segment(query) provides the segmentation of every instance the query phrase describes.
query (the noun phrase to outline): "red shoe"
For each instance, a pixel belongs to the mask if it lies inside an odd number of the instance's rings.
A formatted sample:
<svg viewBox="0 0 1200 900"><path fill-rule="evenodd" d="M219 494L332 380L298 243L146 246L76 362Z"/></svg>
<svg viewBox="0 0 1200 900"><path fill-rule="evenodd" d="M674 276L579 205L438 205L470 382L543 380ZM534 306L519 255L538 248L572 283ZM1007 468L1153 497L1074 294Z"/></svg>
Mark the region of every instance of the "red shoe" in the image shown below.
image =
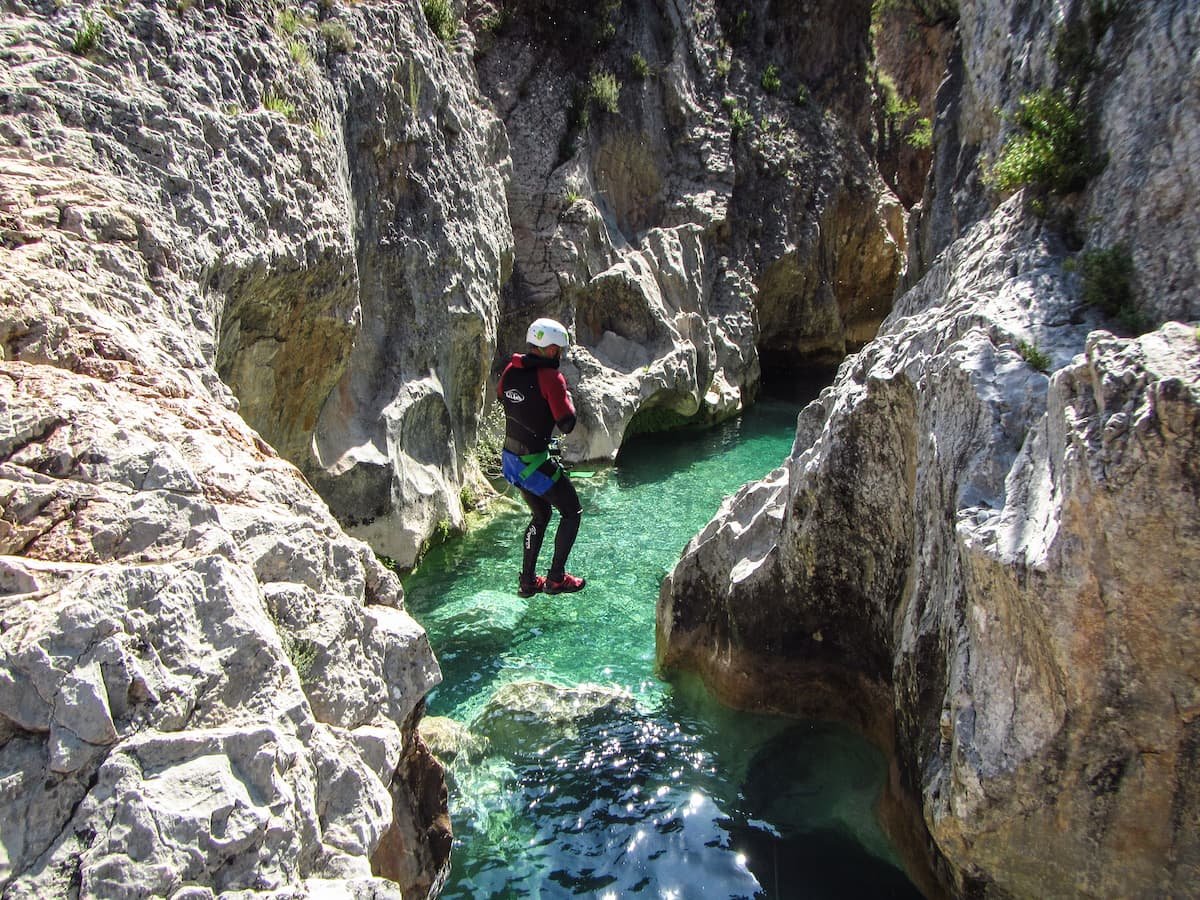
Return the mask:
<svg viewBox="0 0 1200 900"><path fill-rule="evenodd" d="M546 585L546 578L536 575L532 584L521 580L517 593L521 597L526 598L531 597L543 591Z"/></svg>
<svg viewBox="0 0 1200 900"><path fill-rule="evenodd" d="M544 590L548 594L553 594L577 592L583 589L586 583L585 579L573 575L565 572L561 579L545 578Z"/></svg>

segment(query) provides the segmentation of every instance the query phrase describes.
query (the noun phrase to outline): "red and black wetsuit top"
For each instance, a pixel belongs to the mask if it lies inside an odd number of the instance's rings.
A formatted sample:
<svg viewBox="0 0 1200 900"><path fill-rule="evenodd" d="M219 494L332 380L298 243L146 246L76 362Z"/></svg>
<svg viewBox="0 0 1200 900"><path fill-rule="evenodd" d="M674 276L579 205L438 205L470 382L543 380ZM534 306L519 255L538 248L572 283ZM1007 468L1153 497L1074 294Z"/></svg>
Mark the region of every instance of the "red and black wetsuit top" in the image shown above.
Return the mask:
<svg viewBox="0 0 1200 900"><path fill-rule="evenodd" d="M555 424L564 433L569 433L576 424L575 409L562 374L558 371L559 359L542 357L535 354L514 354L498 380L496 393L504 406L506 417L506 444L516 443L523 446L525 455L547 450Z"/></svg>

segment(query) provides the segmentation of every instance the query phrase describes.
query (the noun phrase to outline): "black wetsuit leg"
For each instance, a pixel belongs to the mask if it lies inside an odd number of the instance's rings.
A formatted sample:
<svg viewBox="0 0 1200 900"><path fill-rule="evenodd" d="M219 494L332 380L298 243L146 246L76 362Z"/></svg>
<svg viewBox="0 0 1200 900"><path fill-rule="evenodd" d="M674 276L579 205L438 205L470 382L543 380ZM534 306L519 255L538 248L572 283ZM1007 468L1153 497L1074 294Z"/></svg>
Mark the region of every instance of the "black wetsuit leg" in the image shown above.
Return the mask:
<svg viewBox="0 0 1200 900"><path fill-rule="evenodd" d="M532 583L536 573L537 561L553 506L561 514L555 537L554 554L548 574L550 578L561 579L565 571L566 561L576 539L581 522L582 508L578 495L568 476L564 472L545 494L540 497L520 488L520 493L532 512L532 518L525 532L523 563L521 579L523 583Z"/></svg>
<svg viewBox="0 0 1200 900"><path fill-rule="evenodd" d="M561 580L565 572L566 562L577 536L581 522L582 508L578 495L565 471L545 496L559 512L560 520L556 531L554 553L548 577L553 580Z"/></svg>
<svg viewBox="0 0 1200 900"><path fill-rule="evenodd" d="M524 534L523 564L520 579L522 585L533 585L536 575L537 561L551 514L551 505L549 501L520 487L520 494L530 509L532 516Z"/></svg>

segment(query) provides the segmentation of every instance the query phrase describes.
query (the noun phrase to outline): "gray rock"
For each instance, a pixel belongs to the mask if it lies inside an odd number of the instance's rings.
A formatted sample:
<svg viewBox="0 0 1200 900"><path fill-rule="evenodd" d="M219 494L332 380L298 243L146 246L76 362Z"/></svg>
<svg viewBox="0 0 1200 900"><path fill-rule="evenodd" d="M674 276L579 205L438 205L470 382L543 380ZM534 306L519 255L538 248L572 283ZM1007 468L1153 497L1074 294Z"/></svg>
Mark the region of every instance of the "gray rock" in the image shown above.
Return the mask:
<svg viewBox="0 0 1200 900"><path fill-rule="evenodd" d="M1104 167L1076 196L1057 199L1049 221L1026 219L1021 194L998 207L980 177L1016 128L1005 114L1034 89L1066 86L1073 74L1060 42L1067 31L1105 11L1094 4L958 3L958 42L938 96L934 163L921 206L914 213L907 286L874 342L842 364L836 383L800 414L794 451L785 466L731 500L691 544L659 596L658 643L663 663L697 668L731 702L848 718L896 753L954 892L1115 896L1190 893L1200 851L1186 824L1197 817L1192 724L1198 633L1189 587L1200 571L1195 453L1200 377L1196 326L1169 322L1138 338L1114 337L1099 311L1082 306L1077 264L1062 236L1089 251L1125 245L1135 262L1137 307L1150 320L1197 318L1188 216L1179 204L1197 178L1197 93L1178 87L1196 80L1198 15L1194 4L1125 5L1085 36L1091 60L1080 108L1094 116Z"/></svg>
<svg viewBox="0 0 1200 900"><path fill-rule="evenodd" d="M680 421L709 422L736 414L755 398L763 378L760 352L770 365L789 371L799 360L829 362L869 339L888 310L903 254L902 209L878 177L857 135L865 132L865 81L836 75L865 65L867 9L829 2L814 9L753 9L752 23L735 38L713 9L639 4L627 12L619 41L605 43L605 9L581 7L549 16L538 8L519 11L497 32L480 36L480 82L509 129L513 170L508 199L515 240L514 278L507 287L499 340L502 350L522 350L526 324L540 314L556 317L571 327L575 342L564 370L580 409L580 424L567 445L567 459L613 459L627 434ZM592 97L591 80L603 70L616 78L619 112L609 112ZM774 97L759 86L763 68L777 63L788 87ZM650 63L647 77L630 76L629 59L635 50ZM752 122L735 137L726 99ZM799 50L785 57L772 48L780 33ZM718 74L718 57L728 63L733 40L739 42L728 77ZM801 87L812 91L813 103L795 102ZM588 46L586 69L578 50Z"/></svg>
<svg viewBox="0 0 1200 900"><path fill-rule="evenodd" d="M610 687L586 684L569 688L538 681L517 681L499 687L470 725L471 733L487 740L489 748L496 753L510 756L519 752L531 752L564 738L574 737L583 725L616 715L629 715L636 708L631 696Z"/></svg>
<svg viewBox="0 0 1200 900"><path fill-rule="evenodd" d="M794 455L766 481L745 487L691 543L663 586L657 615L660 661L698 669L718 693L733 702L849 719L895 750L923 802L925 822L958 883L978 879L1015 895L1086 892L1108 895L1180 890L1197 858L1179 817L1165 810L1192 807L1188 722L1177 715L1196 678L1188 585L1200 566L1200 544L1186 523L1198 521L1193 456L1200 410L1200 347L1194 327L1171 324L1138 340L1116 339L1081 317L1062 250L1041 225L1020 220L1018 199L968 233L898 305L877 340L842 365L837 382L801 413ZM1039 345L1058 370L1050 379L1021 359L1020 342ZM1140 757L1133 745L1155 747L1152 758Z"/></svg>

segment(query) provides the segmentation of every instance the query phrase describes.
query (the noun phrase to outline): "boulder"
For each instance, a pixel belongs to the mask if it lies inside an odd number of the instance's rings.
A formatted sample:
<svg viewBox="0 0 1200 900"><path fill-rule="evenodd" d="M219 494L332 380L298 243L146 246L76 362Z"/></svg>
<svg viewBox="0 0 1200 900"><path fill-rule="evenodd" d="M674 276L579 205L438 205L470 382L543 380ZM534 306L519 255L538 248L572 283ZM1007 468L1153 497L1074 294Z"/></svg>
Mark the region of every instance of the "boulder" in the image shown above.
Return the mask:
<svg viewBox="0 0 1200 900"><path fill-rule="evenodd" d="M568 688L540 681L516 681L499 687L470 725L470 732L485 739L494 753L510 757L520 752L535 752L557 741L577 736L581 727L610 717L629 715L636 709L633 699L625 692L605 686L584 684Z"/></svg>

